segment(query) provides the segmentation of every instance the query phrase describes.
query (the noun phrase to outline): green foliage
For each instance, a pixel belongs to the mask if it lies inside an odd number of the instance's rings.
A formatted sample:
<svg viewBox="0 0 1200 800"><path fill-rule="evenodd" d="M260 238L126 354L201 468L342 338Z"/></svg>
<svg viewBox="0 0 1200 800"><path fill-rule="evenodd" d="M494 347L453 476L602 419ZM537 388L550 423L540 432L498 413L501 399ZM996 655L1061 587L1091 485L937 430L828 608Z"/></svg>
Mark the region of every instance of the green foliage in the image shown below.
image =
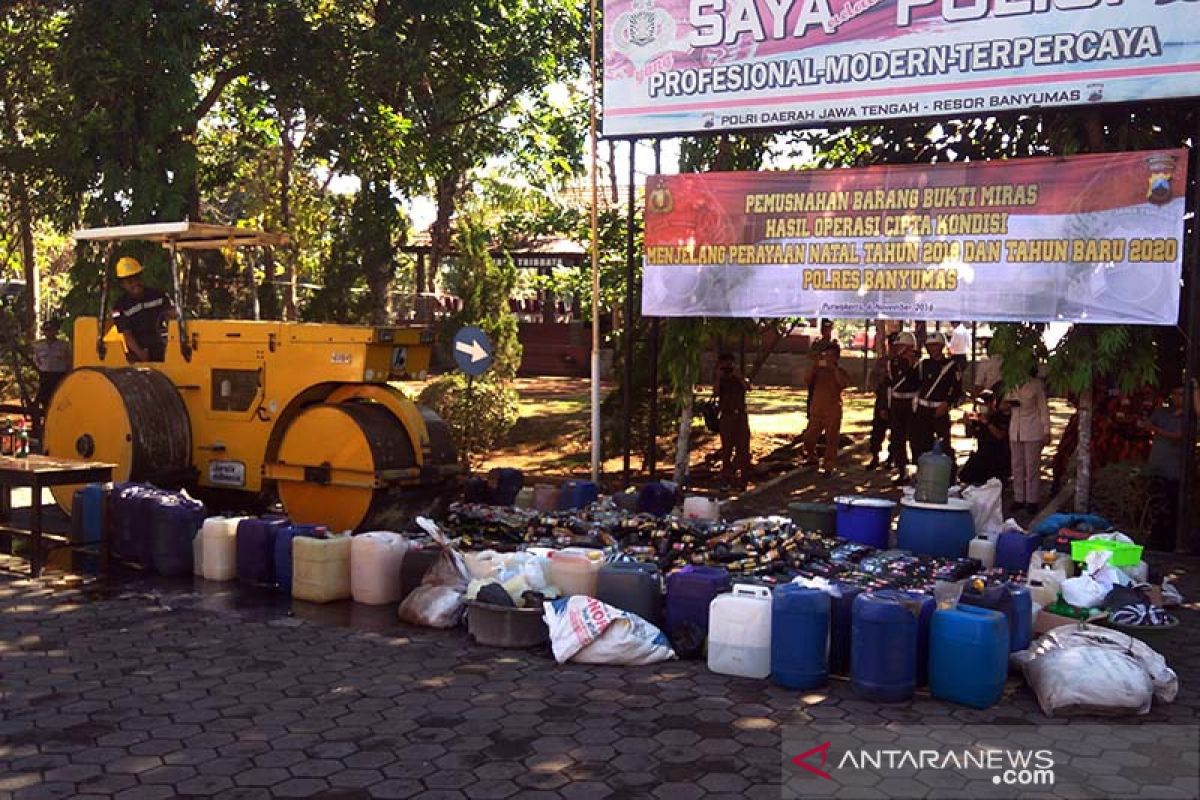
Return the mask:
<svg viewBox="0 0 1200 800"><path fill-rule="evenodd" d="M460 220L457 241L457 254L448 267L446 278L450 290L462 300L462 308L447 320L439 340L447 346L458 329L470 325L479 326L491 339L495 354L491 373L501 380L514 378L521 363L522 349L519 339L518 323L508 304L517 280L517 268L510 257L495 258L491 252L492 238L476 216Z"/></svg>
<svg viewBox="0 0 1200 800"><path fill-rule="evenodd" d="M1052 350L1048 351L1042 341L1045 325L1017 324L998 325L993 339L995 352L1004 356L1004 379L1006 387L1014 387L1025 381L1034 367L1043 362L1047 363L1047 381L1052 391L1075 396L1095 385L1111 385L1126 391L1158 384L1157 351L1153 329L1140 326L1073 325Z"/></svg>
<svg viewBox="0 0 1200 800"><path fill-rule="evenodd" d="M0 305L0 396L17 400L28 408L35 398L38 385L38 374L32 359L32 344L17 310L6 302Z"/></svg>
<svg viewBox="0 0 1200 800"><path fill-rule="evenodd" d="M310 0L179 0L118 0L102 3L14 0L0 9L0 109L0 192L0 219L11 218L14 175L33 199L35 217L53 219L56 230L190 218L286 230L293 243L255 266L260 305L268 317L290 311L297 285L326 285L305 311L309 317L378 321L387 315L393 286L411 286L411 260L396 255L409 233L402 208L448 182L457 187L446 208L446 225L453 224L454 205L483 166L503 160L510 172L541 188L580 172L583 96L569 88L581 66L584 6L572 0L446 0L434 12L412 0L372 4ZM81 248L67 303L74 311L95 313L102 275L120 253L145 260L150 283L168 285L165 261L156 247ZM189 281L193 308L200 314L250 313L243 268L209 257L197 260ZM358 180L350 201L342 203L329 187L349 176ZM5 259L9 260L11 231L0 224Z"/></svg>
<svg viewBox="0 0 1200 800"><path fill-rule="evenodd" d="M497 447L516 423L519 415L518 394L508 383L488 377L471 381L461 373L455 372L442 377L426 387L417 402L434 410L447 424L451 430L460 458L470 466L472 459Z"/></svg>
<svg viewBox="0 0 1200 800"><path fill-rule="evenodd" d="M394 254L399 241L407 233L407 222L393 200L385 183L366 183L349 202L342 201L339 205L344 213L337 216L333 241L321 268L325 284L316 291L304 311L305 319L364 324L385 321L384 310L387 306L388 285L395 267Z"/></svg>

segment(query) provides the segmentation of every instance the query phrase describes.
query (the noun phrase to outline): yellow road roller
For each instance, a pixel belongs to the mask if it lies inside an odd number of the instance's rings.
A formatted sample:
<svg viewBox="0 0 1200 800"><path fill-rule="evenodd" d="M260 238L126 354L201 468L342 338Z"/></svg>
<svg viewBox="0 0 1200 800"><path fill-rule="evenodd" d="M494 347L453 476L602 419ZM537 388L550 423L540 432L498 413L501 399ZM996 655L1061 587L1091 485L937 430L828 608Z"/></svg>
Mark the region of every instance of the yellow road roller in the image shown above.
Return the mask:
<svg viewBox="0 0 1200 800"><path fill-rule="evenodd" d="M153 241L168 249L178 318L167 323L165 359L159 362L130 365L121 332L98 321L106 318L107 280L99 317L80 317L74 322L73 369L57 388L47 410L43 448L47 454L117 463L114 478L212 494L239 493L246 507L259 505L276 492L287 514L297 522L323 524L339 531L394 527L450 489L462 473L447 426L430 410L410 401L387 381L424 376L429 364L433 332L423 327L378 327L247 320L188 320L179 291L179 251L273 246L287 241L282 236L232 227L184 222L77 231L77 241ZM69 511L73 487L62 487L54 496Z"/></svg>

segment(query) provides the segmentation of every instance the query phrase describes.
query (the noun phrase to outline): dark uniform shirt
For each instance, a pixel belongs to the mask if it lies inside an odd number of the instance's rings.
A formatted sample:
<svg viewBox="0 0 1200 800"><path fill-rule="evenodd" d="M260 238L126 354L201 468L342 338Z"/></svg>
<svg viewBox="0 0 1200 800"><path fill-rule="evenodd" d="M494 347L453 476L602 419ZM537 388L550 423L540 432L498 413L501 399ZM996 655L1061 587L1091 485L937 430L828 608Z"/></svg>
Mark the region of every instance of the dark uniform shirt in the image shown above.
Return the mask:
<svg viewBox="0 0 1200 800"><path fill-rule="evenodd" d="M121 333L131 333L135 341L149 352L151 361L162 361L165 355L165 342L162 324L165 312L174 308L173 301L161 290L146 286L141 297L136 299L125 293L114 304L112 315L114 323Z"/></svg>
<svg viewBox="0 0 1200 800"><path fill-rule="evenodd" d="M745 416L747 412L746 407L746 384L745 379L738 375L730 374L720 376L717 391L719 413L721 417L730 416Z"/></svg>
<svg viewBox="0 0 1200 800"><path fill-rule="evenodd" d="M887 366L886 377L889 389L889 401L894 400L911 402L921 385L918 373L917 365L910 365L901 358L890 358Z"/></svg>
<svg viewBox="0 0 1200 800"><path fill-rule="evenodd" d="M947 403L954 404L961 399L963 392L960 371L955 368L955 363L949 359L937 361L927 357L918 364L917 373L920 387L918 397L919 405Z"/></svg>
<svg viewBox="0 0 1200 800"><path fill-rule="evenodd" d="M1007 480L1011 474L1011 454L1008 431L1011 416L998 409L992 409L984 414L981 420L970 422L967 427L968 434L974 435L977 441L976 451L969 457L960 472L959 477L962 482L975 485L983 484L992 478ZM999 429L999 437L990 427Z"/></svg>

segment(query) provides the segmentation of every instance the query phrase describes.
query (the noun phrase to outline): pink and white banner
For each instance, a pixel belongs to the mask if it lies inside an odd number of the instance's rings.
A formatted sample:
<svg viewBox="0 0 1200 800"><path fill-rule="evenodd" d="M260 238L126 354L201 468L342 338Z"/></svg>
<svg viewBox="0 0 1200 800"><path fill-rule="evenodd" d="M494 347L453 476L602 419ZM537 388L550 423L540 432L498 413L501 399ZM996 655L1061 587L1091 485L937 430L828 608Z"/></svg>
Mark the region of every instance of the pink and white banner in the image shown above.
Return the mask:
<svg viewBox="0 0 1200 800"><path fill-rule="evenodd" d="M698 173L648 178L642 309L647 316L781 317L792 316L1114 323L1177 324L1183 243L1187 150L1172 150L966 163L779 172Z"/></svg>
<svg viewBox="0 0 1200 800"><path fill-rule="evenodd" d="M823 125L906 117L986 114L1002 110L1200 96L1200 4L1193 0L604 0L604 135L619 136Z"/></svg>

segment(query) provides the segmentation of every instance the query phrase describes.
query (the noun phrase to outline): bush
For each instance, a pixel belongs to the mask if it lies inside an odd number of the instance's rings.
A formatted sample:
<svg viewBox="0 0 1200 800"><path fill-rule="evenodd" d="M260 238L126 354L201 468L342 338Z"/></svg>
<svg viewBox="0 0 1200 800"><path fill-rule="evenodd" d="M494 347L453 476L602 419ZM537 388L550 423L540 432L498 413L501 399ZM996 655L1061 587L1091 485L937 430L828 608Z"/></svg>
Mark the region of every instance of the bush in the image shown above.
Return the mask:
<svg viewBox="0 0 1200 800"><path fill-rule="evenodd" d="M426 387L420 396L419 402L435 411L451 429L461 459L469 465L472 458L491 450L498 446L517 421L519 413L517 392L506 383L487 378L477 379L469 387L467 377L457 372L442 377Z"/></svg>

